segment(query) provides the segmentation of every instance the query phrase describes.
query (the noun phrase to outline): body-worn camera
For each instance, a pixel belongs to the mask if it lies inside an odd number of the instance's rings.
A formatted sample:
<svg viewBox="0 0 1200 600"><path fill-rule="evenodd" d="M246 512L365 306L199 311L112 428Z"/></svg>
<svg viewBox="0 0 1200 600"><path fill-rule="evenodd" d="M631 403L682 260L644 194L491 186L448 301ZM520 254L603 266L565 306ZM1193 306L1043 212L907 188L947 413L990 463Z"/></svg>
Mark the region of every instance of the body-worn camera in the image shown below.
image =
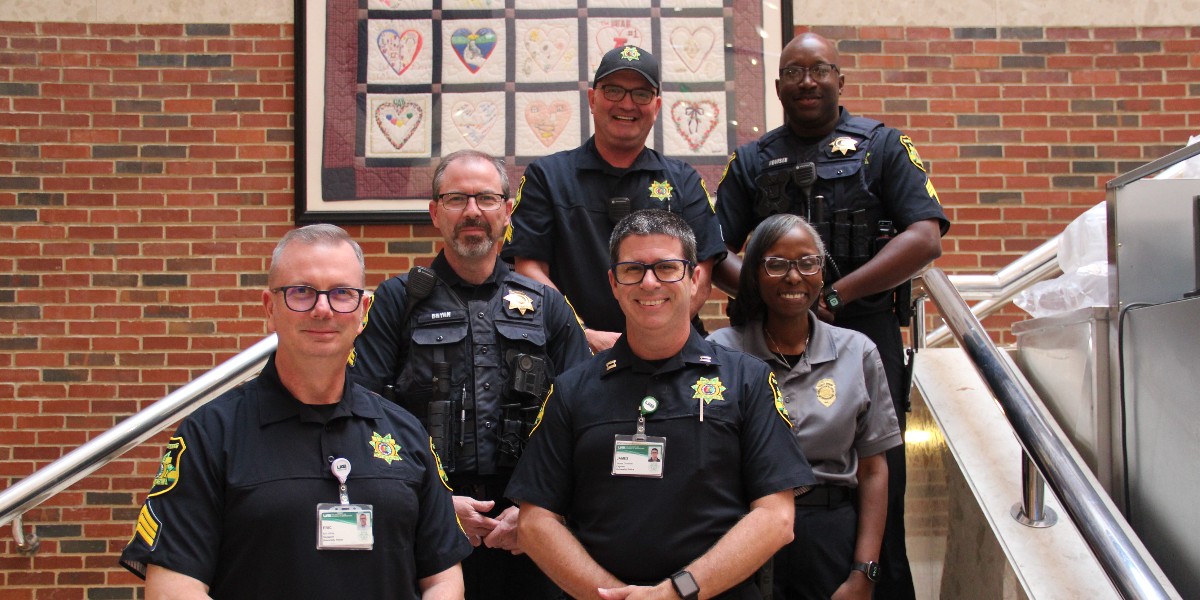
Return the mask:
<svg viewBox="0 0 1200 600"><path fill-rule="evenodd" d="M543 396L547 390L547 366L544 358L529 354L509 351L508 360L511 369L510 386L514 392L530 394L539 398Z"/></svg>

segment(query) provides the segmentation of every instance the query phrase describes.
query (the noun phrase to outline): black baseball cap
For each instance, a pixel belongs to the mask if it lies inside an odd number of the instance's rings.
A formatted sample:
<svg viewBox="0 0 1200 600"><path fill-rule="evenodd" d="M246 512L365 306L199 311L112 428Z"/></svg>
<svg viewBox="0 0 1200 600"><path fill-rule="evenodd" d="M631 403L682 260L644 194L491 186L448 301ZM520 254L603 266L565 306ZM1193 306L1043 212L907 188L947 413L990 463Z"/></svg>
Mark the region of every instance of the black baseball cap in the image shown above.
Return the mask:
<svg viewBox="0 0 1200 600"><path fill-rule="evenodd" d="M615 72L623 70L632 70L640 74L654 87L656 91L662 89L659 82L660 72L659 60L647 51L636 46L626 45L611 49L604 55L593 80L593 88L602 79Z"/></svg>

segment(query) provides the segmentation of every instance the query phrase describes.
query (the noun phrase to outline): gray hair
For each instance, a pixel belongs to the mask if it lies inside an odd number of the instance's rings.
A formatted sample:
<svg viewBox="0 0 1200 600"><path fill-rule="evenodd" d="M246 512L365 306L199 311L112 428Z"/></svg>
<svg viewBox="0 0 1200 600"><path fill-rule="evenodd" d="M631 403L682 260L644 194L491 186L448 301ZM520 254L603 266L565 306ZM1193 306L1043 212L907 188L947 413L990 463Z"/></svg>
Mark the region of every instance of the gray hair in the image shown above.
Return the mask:
<svg viewBox="0 0 1200 600"><path fill-rule="evenodd" d="M476 150L462 149L451 153L443 157L434 172L432 186L433 200L440 193L445 171L449 165L458 160L477 160L490 163L496 170L501 180L501 194L507 198L510 190L510 181L504 160Z"/></svg>
<svg viewBox="0 0 1200 600"><path fill-rule="evenodd" d="M645 209L631 213L618 222L610 237L610 262L614 264L618 262L620 245L628 237L634 235L664 235L677 239L681 244L684 257L694 266L697 262L696 240L694 232L688 223L680 216L668 211L659 209Z"/></svg>
<svg viewBox="0 0 1200 600"><path fill-rule="evenodd" d="M365 262L363 252L359 244L349 236L347 232L338 226L327 224L312 224L289 231L280 239L272 253L271 262L268 272L268 283L273 282L277 274L277 266L286 247L293 242L308 245L335 245L339 243L348 243L352 248L356 257L362 277L365 281Z"/></svg>

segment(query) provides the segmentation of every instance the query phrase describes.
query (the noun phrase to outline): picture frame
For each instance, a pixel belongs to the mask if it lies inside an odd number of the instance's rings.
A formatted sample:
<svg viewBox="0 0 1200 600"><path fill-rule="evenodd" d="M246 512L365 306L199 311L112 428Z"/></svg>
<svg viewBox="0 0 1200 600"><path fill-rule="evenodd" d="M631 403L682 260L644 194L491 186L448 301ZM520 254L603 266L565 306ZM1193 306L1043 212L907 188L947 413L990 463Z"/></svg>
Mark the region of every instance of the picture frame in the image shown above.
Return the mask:
<svg viewBox="0 0 1200 600"><path fill-rule="evenodd" d="M427 223L433 173L442 154L470 147L504 158L512 181L518 181L525 166L538 157L577 146L592 134L586 92L607 43L633 43L654 52L663 64L662 109L647 145L694 165L714 193L729 153L739 144L757 138L782 119L773 88L784 33L779 6L762 0L752 4L731 0L651 0L563 0L296 0L295 222L350 224Z"/></svg>

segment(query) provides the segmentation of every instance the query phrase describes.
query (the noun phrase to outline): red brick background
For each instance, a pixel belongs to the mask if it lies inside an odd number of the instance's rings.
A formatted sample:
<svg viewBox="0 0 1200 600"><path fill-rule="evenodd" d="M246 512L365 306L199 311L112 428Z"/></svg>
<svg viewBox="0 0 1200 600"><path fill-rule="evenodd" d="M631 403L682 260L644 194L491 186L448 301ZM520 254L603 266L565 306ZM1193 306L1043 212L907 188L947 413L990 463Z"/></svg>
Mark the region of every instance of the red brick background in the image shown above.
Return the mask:
<svg viewBox="0 0 1200 600"><path fill-rule="evenodd" d="M5 487L262 338L261 294L268 251L293 220L293 28L289 25L127 25L0 22L0 484ZM1200 27L1057 28L823 27L815 30L840 42L848 108L905 130L919 148L954 225L938 265L953 272L990 273L1062 230L1068 221L1103 198L1105 181L1182 146L1200 125ZM17 557L6 526L0 534L0 598L132 598L138 593L135 579L114 566L155 469L164 433L26 515L44 542L36 558ZM365 247L371 285L434 254L436 230L426 226L353 226L347 228ZM1008 326L1022 314L1011 309L987 322L999 340L1009 342ZM721 307L714 301L705 312L719 326Z"/></svg>

